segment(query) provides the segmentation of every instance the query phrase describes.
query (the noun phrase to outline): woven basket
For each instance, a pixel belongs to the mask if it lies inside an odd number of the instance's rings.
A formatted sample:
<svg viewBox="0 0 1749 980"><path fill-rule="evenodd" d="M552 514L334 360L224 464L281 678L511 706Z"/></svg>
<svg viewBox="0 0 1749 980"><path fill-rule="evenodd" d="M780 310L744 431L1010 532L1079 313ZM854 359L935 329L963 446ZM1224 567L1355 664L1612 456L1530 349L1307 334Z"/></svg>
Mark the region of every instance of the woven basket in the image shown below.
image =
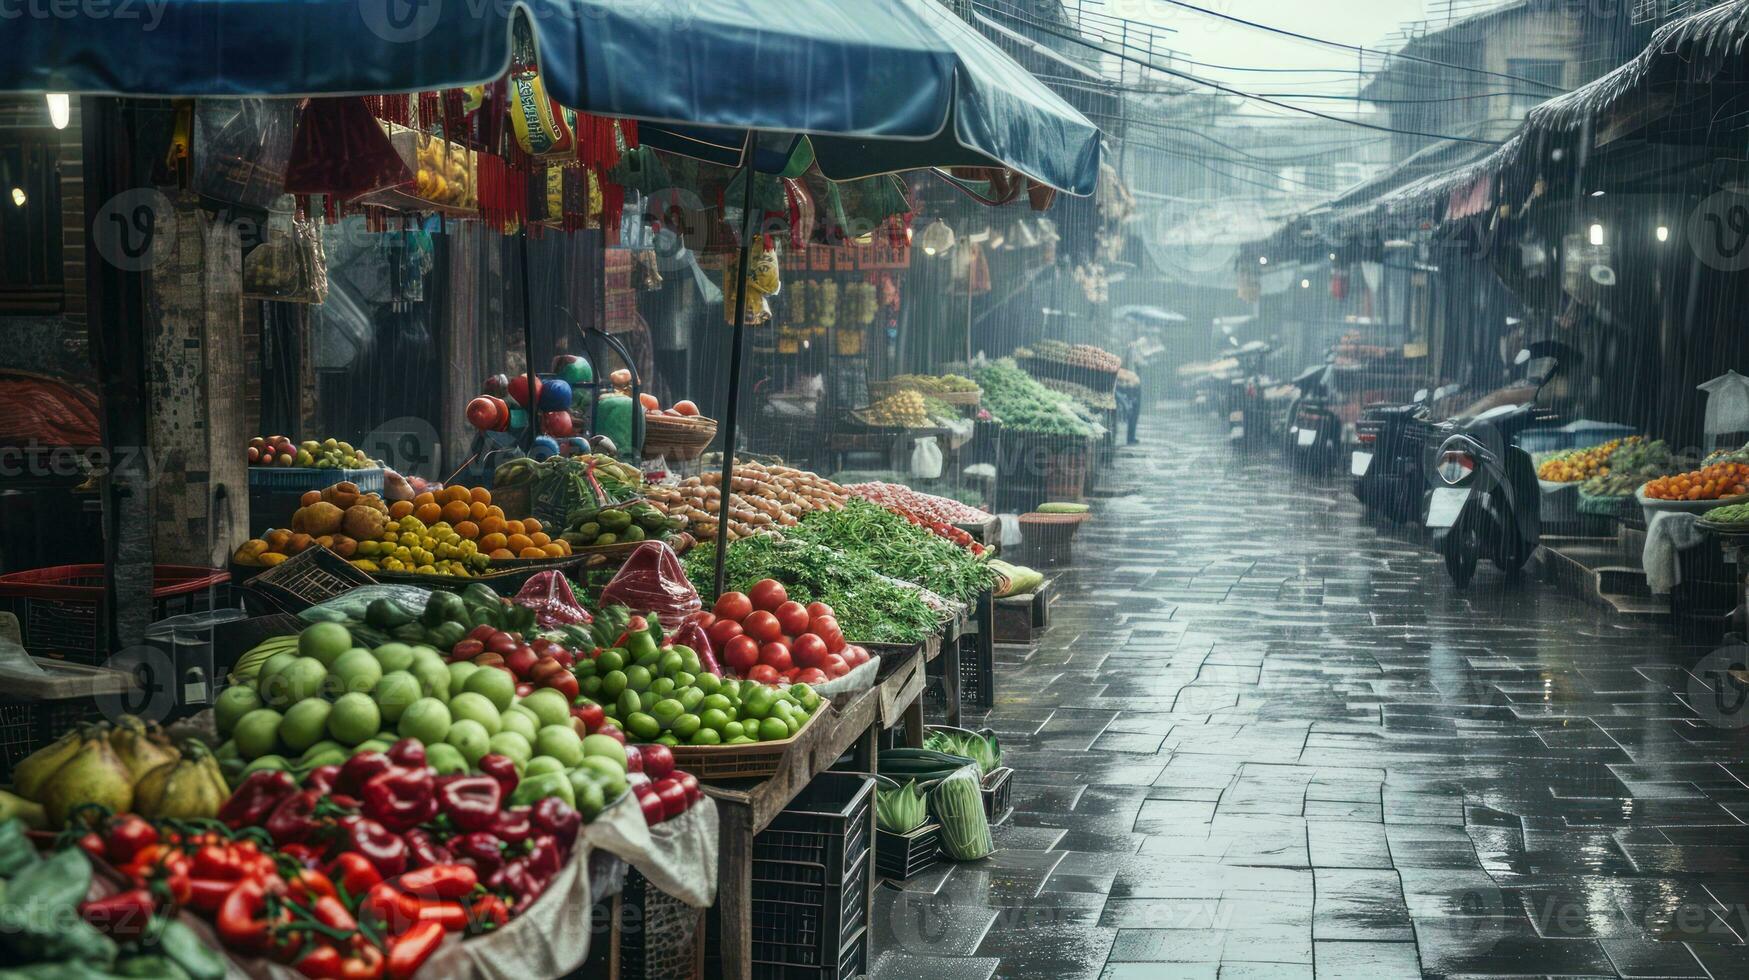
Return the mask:
<svg viewBox="0 0 1749 980"><path fill-rule="evenodd" d="M939 393L934 396L941 401L950 404L969 407L979 405L981 401L982 390L973 390L969 391L958 391Z"/></svg>
<svg viewBox="0 0 1749 980"><path fill-rule="evenodd" d="M687 745L673 746L672 752L676 766L704 781L767 778L782 770L786 754L826 713L827 704L823 703L795 733L787 739L732 745L697 746Z"/></svg>
<svg viewBox="0 0 1749 980"><path fill-rule="evenodd" d="M673 460L690 460L698 457L716 436L718 424L715 420L701 417L678 418L669 416L647 416L645 420L645 437L643 451L645 457L663 456Z"/></svg>

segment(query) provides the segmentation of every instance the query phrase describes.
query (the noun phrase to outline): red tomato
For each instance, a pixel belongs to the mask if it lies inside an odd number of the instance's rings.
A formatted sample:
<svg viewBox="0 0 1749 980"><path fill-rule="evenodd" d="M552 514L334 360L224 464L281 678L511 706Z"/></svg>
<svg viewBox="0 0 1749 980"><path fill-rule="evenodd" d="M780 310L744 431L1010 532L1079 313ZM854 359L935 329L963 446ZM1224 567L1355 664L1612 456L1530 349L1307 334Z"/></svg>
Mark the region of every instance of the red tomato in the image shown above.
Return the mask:
<svg viewBox="0 0 1749 980"><path fill-rule="evenodd" d="M847 662L839 654L829 654L823 669L829 678L836 678L841 677L848 673L850 668Z"/></svg>
<svg viewBox="0 0 1749 980"><path fill-rule="evenodd" d="M835 616L835 612L830 606L823 602L815 601L807 605L807 610L809 614L810 618L827 617L831 617Z"/></svg>
<svg viewBox="0 0 1749 980"><path fill-rule="evenodd" d="M690 400L682 400L675 403L672 407L674 412L682 416L695 416L699 415L699 410L696 404Z"/></svg>
<svg viewBox="0 0 1749 980"><path fill-rule="evenodd" d="M746 676L747 671L759 662L760 648L758 642L750 636L743 635L732 638L723 649L724 664L737 673Z"/></svg>
<svg viewBox="0 0 1749 980"><path fill-rule="evenodd" d="M780 672L787 671L793 667L791 648L780 642L765 643L760 649L759 658L761 663L770 666Z"/></svg>
<svg viewBox="0 0 1749 980"><path fill-rule="evenodd" d="M810 619L807 609L799 603L791 601L786 601L775 610L775 614L785 634L794 635L805 632L809 629Z"/></svg>
<svg viewBox="0 0 1749 980"><path fill-rule="evenodd" d="M708 632L712 626L716 623L717 617L711 612L700 610L687 616L685 622L695 623Z"/></svg>
<svg viewBox="0 0 1749 980"><path fill-rule="evenodd" d="M732 619L724 618L716 621L708 630L708 636L711 641L713 650L722 649L734 638L743 634L743 627Z"/></svg>
<svg viewBox="0 0 1749 980"><path fill-rule="evenodd" d="M806 668L799 671L795 678L795 682L813 685L823 683L829 679L824 672L817 668Z"/></svg>
<svg viewBox="0 0 1749 980"><path fill-rule="evenodd" d="M776 616L771 612L761 609L750 614L742 624L745 634L763 643L778 641L785 633Z"/></svg>
<svg viewBox="0 0 1749 980"><path fill-rule="evenodd" d="M809 625L808 632L818 635L825 642L829 652L837 652L844 647L845 641L836 618L831 616L820 616L811 620Z"/></svg>
<svg viewBox="0 0 1749 980"><path fill-rule="evenodd" d="M805 668L817 668L821 666L830 652L824 639L813 633L805 633L796 638L791 648L793 661L799 666Z"/></svg>
<svg viewBox="0 0 1749 980"><path fill-rule="evenodd" d="M713 610L715 615L720 618L739 622L745 619L752 610L752 604L749 598L744 593L730 591L723 593L716 602Z"/></svg>
<svg viewBox="0 0 1749 980"><path fill-rule="evenodd" d="M498 417L498 409L494 400L485 396L480 396L470 401L465 408L465 416L468 422L477 429L486 430L495 430Z"/></svg>
<svg viewBox="0 0 1749 980"><path fill-rule="evenodd" d="M755 609L773 612L787 601L787 592L781 583L772 579L765 579L755 584L750 591L750 598Z"/></svg>
<svg viewBox="0 0 1749 980"><path fill-rule="evenodd" d="M850 645L845 648L843 655L847 663L853 668L868 662L870 655L865 648L855 645Z"/></svg>
<svg viewBox="0 0 1749 980"><path fill-rule="evenodd" d="M757 664L750 669L745 676L749 679L762 684L777 684L781 678L780 673L774 668L766 664Z"/></svg>

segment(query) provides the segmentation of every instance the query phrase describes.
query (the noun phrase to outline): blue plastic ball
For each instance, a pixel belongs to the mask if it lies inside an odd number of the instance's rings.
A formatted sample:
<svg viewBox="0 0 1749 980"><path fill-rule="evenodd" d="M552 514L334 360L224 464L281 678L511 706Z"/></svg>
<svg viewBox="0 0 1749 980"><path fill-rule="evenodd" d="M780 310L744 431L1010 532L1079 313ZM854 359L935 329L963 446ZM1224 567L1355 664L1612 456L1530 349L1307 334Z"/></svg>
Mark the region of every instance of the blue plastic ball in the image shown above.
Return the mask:
<svg viewBox="0 0 1749 980"><path fill-rule="evenodd" d="M564 411L571 407L573 400L573 390L569 383L561 379L542 380L537 406L543 411Z"/></svg>
<svg viewBox="0 0 1749 980"><path fill-rule="evenodd" d="M543 435L536 438L533 442L531 449L531 455L536 461L544 460L559 454L560 450L558 442L552 437Z"/></svg>

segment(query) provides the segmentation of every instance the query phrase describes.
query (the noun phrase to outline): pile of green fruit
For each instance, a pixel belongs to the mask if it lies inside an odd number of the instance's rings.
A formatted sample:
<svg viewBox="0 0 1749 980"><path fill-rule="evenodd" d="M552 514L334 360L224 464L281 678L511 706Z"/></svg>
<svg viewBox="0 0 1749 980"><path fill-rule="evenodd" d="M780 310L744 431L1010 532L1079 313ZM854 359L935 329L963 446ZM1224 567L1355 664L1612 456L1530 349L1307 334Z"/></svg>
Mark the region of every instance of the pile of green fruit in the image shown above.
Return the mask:
<svg viewBox="0 0 1749 980"><path fill-rule="evenodd" d="M1706 524L1714 527L1736 531L1749 531L1749 504L1734 504L1715 508L1706 512L1702 519Z"/></svg>
<svg viewBox="0 0 1749 980"><path fill-rule="evenodd" d="M1647 480L1691 469L1689 462L1676 457L1662 439L1648 442L1625 443L1611 455L1606 470L1580 484L1580 493L1592 497L1631 497Z"/></svg>
<svg viewBox="0 0 1749 980"><path fill-rule="evenodd" d="M434 647L390 641L370 649L356 645L353 635L340 623L320 622L300 633L296 649L277 652L217 697L214 712L218 733L225 740L216 751L221 767L233 782L264 767L302 774L320 766L341 764L358 752L385 751L400 738L415 738L426 746L428 764L444 775L473 772L488 753L511 758L527 778L550 773L566 773L569 791L562 793L588 820L625 790L625 748L611 738L585 737L564 693L546 687L519 696L516 677L508 670L466 661L450 662ZM578 792L581 784L595 786L598 792Z"/></svg>
<svg viewBox="0 0 1749 980"><path fill-rule="evenodd" d="M566 519L567 530L559 536L574 548L597 547L648 540L666 540L674 533L685 529L685 520L672 519L649 503L638 501L626 504L584 509L572 512Z"/></svg>
<svg viewBox="0 0 1749 980"><path fill-rule="evenodd" d="M723 678L702 669L698 653L683 645L661 648L648 630L631 630L621 646L604 649L592 660L580 660L575 669L584 697L583 711L596 704L605 715L605 723L623 731L632 741L673 746L737 745L786 739L796 734L827 701L805 684L776 688L752 681Z"/></svg>

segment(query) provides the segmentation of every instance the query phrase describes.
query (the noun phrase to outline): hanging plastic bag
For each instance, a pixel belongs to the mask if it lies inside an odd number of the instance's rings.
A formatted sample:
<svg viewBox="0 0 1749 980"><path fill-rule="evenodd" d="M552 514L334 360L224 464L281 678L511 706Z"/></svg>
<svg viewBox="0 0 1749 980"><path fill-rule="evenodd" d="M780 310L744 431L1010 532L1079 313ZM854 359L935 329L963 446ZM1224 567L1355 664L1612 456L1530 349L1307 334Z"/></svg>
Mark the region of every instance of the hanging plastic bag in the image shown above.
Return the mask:
<svg viewBox="0 0 1749 980"><path fill-rule="evenodd" d="M288 166L297 126L297 100L288 99L220 99L201 99L196 104L194 149L194 189L205 200L266 211L287 188Z"/></svg>
<svg viewBox="0 0 1749 980"><path fill-rule="evenodd" d="M931 480L940 478L943 470L943 455L935 437L925 437L918 440L913 447L910 466L911 475L916 478Z"/></svg>
<svg viewBox="0 0 1749 980"><path fill-rule="evenodd" d="M602 606L617 604L626 606L635 613L655 615L667 630L678 630L688 616L702 608L702 601L686 575L678 557L664 542L646 541L633 551L617 574L602 591L600 602Z"/></svg>
<svg viewBox="0 0 1749 980"><path fill-rule="evenodd" d="M586 625L592 623L592 617L577 601L569 582L561 571L555 569L535 573L512 600L517 604L533 610L537 621L543 627L566 625Z"/></svg>
<svg viewBox="0 0 1749 980"><path fill-rule="evenodd" d="M314 222L295 217L290 196L284 196L278 203L266 222L263 244L250 251L243 261L243 294L245 298L314 304L325 302L328 290L325 253L319 229Z"/></svg>
<svg viewBox="0 0 1749 980"><path fill-rule="evenodd" d="M722 670L714 655L714 646L705 630L695 618L690 617L670 639L673 644L688 647L697 654L704 670L717 676L722 676Z"/></svg>

